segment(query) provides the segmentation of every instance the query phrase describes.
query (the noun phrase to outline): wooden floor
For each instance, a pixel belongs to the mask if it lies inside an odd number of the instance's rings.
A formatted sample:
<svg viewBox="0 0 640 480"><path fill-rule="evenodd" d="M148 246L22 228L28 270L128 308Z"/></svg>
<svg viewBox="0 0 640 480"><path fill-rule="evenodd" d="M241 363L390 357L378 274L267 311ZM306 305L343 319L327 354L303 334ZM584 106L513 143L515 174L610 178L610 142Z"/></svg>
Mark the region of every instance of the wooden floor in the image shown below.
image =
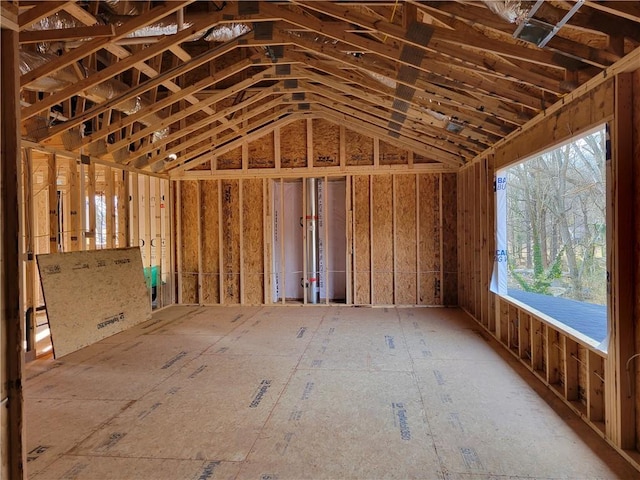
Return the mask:
<svg viewBox="0 0 640 480"><path fill-rule="evenodd" d="M258 480L379 478L466 479L505 478L638 478L638 473L514 360L502 351L459 309L312 307L173 307L155 313L152 320L59 360L39 360L27 365L26 406L29 479L254 479Z"/></svg>

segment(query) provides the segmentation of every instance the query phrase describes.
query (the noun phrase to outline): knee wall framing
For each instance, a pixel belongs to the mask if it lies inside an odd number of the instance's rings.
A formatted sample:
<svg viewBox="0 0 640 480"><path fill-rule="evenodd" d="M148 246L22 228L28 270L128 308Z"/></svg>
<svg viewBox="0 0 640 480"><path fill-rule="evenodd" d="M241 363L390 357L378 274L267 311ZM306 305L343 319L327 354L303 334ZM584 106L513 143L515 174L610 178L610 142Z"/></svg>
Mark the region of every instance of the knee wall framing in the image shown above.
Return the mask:
<svg viewBox="0 0 640 480"><path fill-rule="evenodd" d="M640 171L640 70L612 76L544 116L513 139L509 139L458 173L458 240L459 304L579 415L640 470L640 445L638 441L640 429L640 359L634 356L640 349L640 330L634 327L640 311L640 297L636 280L640 275L639 259L637 255L640 219L634 213L640 207L640 196L634 184ZM568 333L551 318L531 313L525 305L508 297L501 297L489 291L495 247L495 203L493 195L493 178L496 171L606 122L610 125L613 158L608 168L607 187L608 270L610 279L609 318L609 347L606 353L599 350L588 339Z"/></svg>

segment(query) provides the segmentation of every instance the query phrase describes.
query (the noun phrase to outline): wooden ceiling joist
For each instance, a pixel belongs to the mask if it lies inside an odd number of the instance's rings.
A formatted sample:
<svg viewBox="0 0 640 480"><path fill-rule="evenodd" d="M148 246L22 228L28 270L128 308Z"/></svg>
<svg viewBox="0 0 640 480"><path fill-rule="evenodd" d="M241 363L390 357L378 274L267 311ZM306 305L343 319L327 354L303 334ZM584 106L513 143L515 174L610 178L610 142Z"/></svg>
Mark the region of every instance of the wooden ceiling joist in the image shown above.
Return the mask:
<svg viewBox="0 0 640 480"><path fill-rule="evenodd" d="M21 115L24 130L42 144L59 145L129 169L179 177L202 171L206 163L299 119L320 118L423 156L445 169L456 169L481 156L503 138L508 137L614 64L618 65L640 47L640 12L634 2L601 2L586 0L543 48L513 37L516 26L490 10L483 1L337 1L221 2L213 4L183 0L146 8L117 24L102 24L106 7L102 2L42 1L21 2L17 20L23 49L33 51L50 41L62 46L61 53L26 71L19 79L24 92ZM563 20L574 4L552 2L541 5L533 17L554 26ZM51 91L37 91L39 81L71 66L77 73L78 81ZM38 22L53 15L72 16L70 29L44 30ZM86 92L113 80L123 86L115 94L104 98ZM154 34L149 27L157 22L178 23L185 28ZM123 105L140 100L140 108L128 109ZM81 130L90 124L88 134L82 138Z"/></svg>

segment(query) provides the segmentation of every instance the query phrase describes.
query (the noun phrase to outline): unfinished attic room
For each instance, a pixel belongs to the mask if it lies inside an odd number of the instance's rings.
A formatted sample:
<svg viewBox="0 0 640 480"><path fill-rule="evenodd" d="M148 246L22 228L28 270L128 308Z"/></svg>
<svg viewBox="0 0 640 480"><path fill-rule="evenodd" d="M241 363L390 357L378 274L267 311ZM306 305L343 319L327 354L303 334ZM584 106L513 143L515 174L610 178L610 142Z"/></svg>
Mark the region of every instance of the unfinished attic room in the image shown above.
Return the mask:
<svg viewBox="0 0 640 480"><path fill-rule="evenodd" d="M0 186L0 345L1 371L0 477L7 480L438 479L640 479L640 96L640 2L587 0L403 1L260 1L4 0L0 2Z"/></svg>

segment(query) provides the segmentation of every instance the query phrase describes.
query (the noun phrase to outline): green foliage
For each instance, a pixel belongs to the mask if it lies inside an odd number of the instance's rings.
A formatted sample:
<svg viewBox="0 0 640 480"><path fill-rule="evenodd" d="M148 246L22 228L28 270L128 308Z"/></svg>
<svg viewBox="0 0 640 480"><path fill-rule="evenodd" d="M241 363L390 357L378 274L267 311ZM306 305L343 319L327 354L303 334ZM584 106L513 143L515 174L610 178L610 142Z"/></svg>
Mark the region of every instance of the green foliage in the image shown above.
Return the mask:
<svg viewBox="0 0 640 480"><path fill-rule="evenodd" d="M515 265L509 261L509 269L512 276L524 291L529 292L550 295L549 287L554 279L560 278L562 271L562 257L563 251L560 251L553 263L545 273L542 261L541 249L538 242L535 242L533 247L534 253L533 257L534 265L533 274L533 279L529 280L515 270Z"/></svg>

